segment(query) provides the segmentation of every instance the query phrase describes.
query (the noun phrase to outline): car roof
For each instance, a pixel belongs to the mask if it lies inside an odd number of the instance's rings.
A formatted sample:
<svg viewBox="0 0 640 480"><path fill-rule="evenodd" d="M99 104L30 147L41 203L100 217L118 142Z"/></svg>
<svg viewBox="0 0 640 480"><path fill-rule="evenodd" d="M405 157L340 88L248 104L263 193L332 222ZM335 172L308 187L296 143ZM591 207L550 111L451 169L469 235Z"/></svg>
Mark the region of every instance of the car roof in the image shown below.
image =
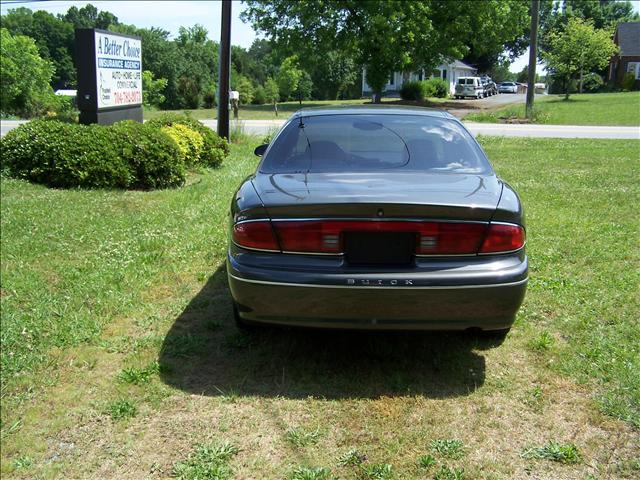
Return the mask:
<svg viewBox="0 0 640 480"><path fill-rule="evenodd" d="M385 115L416 115L434 117L442 117L450 119L457 119L453 115L443 110L434 108L396 105L375 105L370 105L339 106L323 107L310 107L301 109L294 113L291 118L329 115L350 115L358 114L362 115L366 114Z"/></svg>

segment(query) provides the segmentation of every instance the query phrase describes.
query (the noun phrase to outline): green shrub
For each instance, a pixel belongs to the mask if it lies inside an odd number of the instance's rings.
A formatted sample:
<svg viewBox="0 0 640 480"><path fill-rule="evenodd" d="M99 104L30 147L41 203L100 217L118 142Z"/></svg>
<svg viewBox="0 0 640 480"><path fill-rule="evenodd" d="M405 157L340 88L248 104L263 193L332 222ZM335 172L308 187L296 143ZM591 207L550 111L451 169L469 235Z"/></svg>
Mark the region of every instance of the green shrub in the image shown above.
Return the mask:
<svg viewBox="0 0 640 480"><path fill-rule="evenodd" d="M2 143L2 168L7 170L13 176L55 187L73 187L78 186L108 188L127 188L134 182L133 174L126 161L117 154L112 142L112 137L106 128L98 125L84 126L55 121L35 120L20 126L7 134Z"/></svg>
<svg viewBox="0 0 640 480"><path fill-rule="evenodd" d="M586 92L594 93L598 91L603 87L604 83L602 78L599 74L595 73L589 73L583 77L583 91Z"/></svg>
<svg viewBox="0 0 640 480"><path fill-rule="evenodd" d="M52 120L35 120L10 131L2 141L1 166L9 175L54 187L121 188L160 188L176 186L184 183L185 167L175 141L158 129L131 121L120 122L109 127L97 125L81 125Z"/></svg>
<svg viewBox="0 0 640 480"><path fill-rule="evenodd" d="M410 81L404 83L401 88L399 92L400 96L403 100L415 101L419 101L424 100L425 96L425 86L423 82L417 81Z"/></svg>
<svg viewBox="0 0 640 480"><path fill-rule="evenodd" d="M169 188L183 185L186 174L186 168L177 143L168 135L152 125L143 124L130 120L125 120L106 128L111 132L113 144L117 149L117 153L129 166L134 176L134 180L129 187L144 189Z"/></svg>
<svg viewBox="0 0 640 480"><path fill-rule="evenodd" d="M254 104L261 105L266 103L267 102L265 90L263 86L262 85L258 85L254 90L254 92L252 102Z"/></svg>
<svg viewBox="0 0 640 480"><path fill-rule="evenodd" d="M629 91L633 90L636 82L635 75L633 72L627 72L624 76L621 83L622 89L625 91Z"/></svg>
<svg viewBox="0 0 640 480"><path fill-rule="evenodd" d="M449 93L449 86L448 82L440 78L432 78L423 82L426 84L425 88L428 93L424 96L429 97L446 98Z"/></svg>
<svg viewBox="0 0 640 480"><path fill-rule="evenodd" d="M204 141L201 134L182 124L173 124L175 125L162 127L161 130L170 136L176 143L186 166L190 167L198 164L202 150Z"/></svg>
<svg viewBox="0 0 640 480"><path fill-rule="evenodd" d="M198 163L201 165L214 167L219 166L229 153L229 146L226 140L218 136L214 131L207 127L197 120L185 114L171 113L165 113L146 123L152 125L158 128L177 124L184 125L197 132L203 137L203 146Z"/></svg>

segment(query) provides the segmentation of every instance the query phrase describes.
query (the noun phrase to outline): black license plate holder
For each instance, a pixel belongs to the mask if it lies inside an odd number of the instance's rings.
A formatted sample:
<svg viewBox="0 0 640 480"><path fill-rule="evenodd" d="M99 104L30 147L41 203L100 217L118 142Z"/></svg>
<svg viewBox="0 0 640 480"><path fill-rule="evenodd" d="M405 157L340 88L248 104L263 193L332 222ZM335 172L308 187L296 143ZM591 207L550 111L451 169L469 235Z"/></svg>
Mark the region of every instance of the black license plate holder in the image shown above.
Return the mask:
<svg viewBox="0 0 640 480"><path fill-rule="evenodd" d="M345 232L343 240L345 249L346 261L351 265L361 265L365 266L372 265L410 265L413 259L416 241L416 237L415 233L405 232L381 232L360 231L356 232Z"/></svg>

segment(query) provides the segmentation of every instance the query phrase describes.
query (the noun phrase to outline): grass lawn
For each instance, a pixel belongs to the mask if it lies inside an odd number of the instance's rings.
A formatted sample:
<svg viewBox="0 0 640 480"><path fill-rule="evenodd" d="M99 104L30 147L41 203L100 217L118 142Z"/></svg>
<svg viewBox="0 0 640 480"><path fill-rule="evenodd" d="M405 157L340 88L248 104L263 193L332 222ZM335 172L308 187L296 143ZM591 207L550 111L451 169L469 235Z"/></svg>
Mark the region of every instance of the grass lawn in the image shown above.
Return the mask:
<svg viewBox="0 0 640 480"><path fill-rule="evenodd" d="M228 206L235 186L256 166L252 142L235 146L223 168L192 176L184 189L148 192L54 190L6 178L1 179L2 437L2 478L146 478L387 479L637 478L640 474L640 314L638 288L640 280L638 140L511 139L491 137L480 139L498 172L520 192L526 208L531 275L530 288L514 329L502 346L494 348L470 336L447 334L372 334L268 330L254 337L239 333L233 325L224 269Z"/></svg>
<svg viewBox="0 0 640 480"><path fill-rule="evenodd" d="M278 103L278 117L275 116L272 105L241 105L239 112L239 120L248 120L285 119L301 108L336 106L345 106L371 104L370 99L357 99L353 100L331 100L323 101L317 100L300 102L286 102ZM211 109L179 110L179 112L187 112L195 118L200 120L217 118L217 108ZM145 108L144 115L145 120L152 119L166 111ZM430 98L427 103L436 105L447 101L447 99L434 98ZM383 98L381 103L398 103L398 98Z"/></svg>
<svg viewBox="0 0 640 480"><path fill-rule="evenodd" d="M586 94L573 94L566 102L563 95L551 95L544 97L536 97L536 119L534 123L564 125L603 125L636 126L640 125L640 92L634 92ZM488 123L498 123L510 118L524 118L525 105L512 105L503 109L488 112L470 113L463 120Z"/></svg>

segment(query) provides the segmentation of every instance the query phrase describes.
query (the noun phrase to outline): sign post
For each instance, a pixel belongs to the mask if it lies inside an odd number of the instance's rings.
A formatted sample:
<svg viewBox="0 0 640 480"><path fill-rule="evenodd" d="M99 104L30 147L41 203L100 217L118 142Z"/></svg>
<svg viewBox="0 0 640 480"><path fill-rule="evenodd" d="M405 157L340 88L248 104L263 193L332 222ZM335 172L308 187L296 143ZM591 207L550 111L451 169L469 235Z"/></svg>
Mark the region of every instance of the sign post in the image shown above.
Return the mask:
<svg viewBox="0 0 640 480"><path fill-rule="evenodd" d="M77 104L80 111L80 123L86 124L95 123L106 125L122 120L128 119L143 122L142 99L142 47L140 38L97 29L75 29L76 62L78 82L77 97Z"/></svg>

